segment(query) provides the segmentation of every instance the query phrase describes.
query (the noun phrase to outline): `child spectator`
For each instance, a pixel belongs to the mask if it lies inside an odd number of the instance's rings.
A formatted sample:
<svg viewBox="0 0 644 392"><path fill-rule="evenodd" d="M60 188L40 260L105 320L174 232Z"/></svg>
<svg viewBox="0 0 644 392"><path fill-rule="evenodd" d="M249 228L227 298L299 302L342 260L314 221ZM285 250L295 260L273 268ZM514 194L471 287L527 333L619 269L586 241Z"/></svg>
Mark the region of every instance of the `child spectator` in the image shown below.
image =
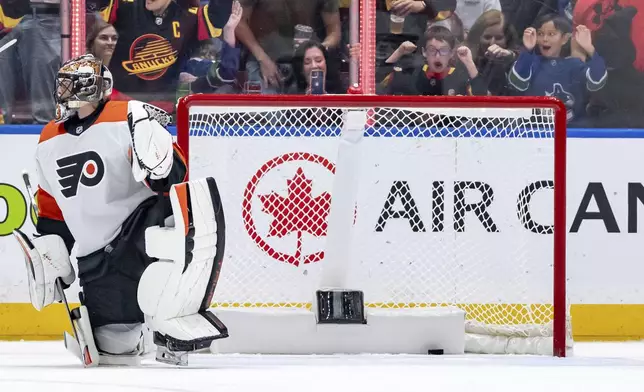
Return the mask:
<svg viewBox="0 0 644 392"><path fill-rule="evenodd" d="M485 83L481 77L474 63L471 50L466 46L462 46L455 50L456 40L453 34L446 27L436 26L429 29L425 38L425 46L423 52L426 62L423 66L410 75L400 72L400 68L394 65L401 56L412 52L417 48L410 42L403 43L386 62L394 64L393 70L380 84L379 89L381 94L408 95L487 95ZM455 53L459 62L455 67L450 64Z"/></svg>
<svg viewBox="0 0 644 392"><path fill-rule="evenodd" d="M223 42L217 38L204 41L202 41L197 51L187 62L180 76L181 80L186 79L191 82L199 76L205 76L213 63L217 60L218 54L223 50Z"/></svg>
<svg viewBox="0 0 644 392"><path fill-rule="evenodd" d="M562 58L562 49L571 37L571 22L564 17L553 14L540 18L536 25L536 29L532 27L526 29L523 36L523 43L526 50L522 52L512 68L509 77L510 84L524 95L533 96L553 96L561 100L567 107L567 118L569 122L584 116L587 99L587 91L593 92L599 90L606 84L607 72L603 58L596 52L592 42L591 31L582 25L578 26L575 32L575 38L580 48L588 54L589 60L585 63L575 57Z"/></svg>
<svg viewBox="0 0 644 392"><path fill-rule="evenodd" d="M433 23L440 22L445 22L445 28L449 24L448 20L453 16L457 1L453 0L376 0L376 55L377 77L381 75L381 67L388 68L385 62L404 41L416 42L420 40ZM391 14L404 17L401 34L391 34ZM422 64L424 60L420 54L411 58L406 58L410 66L413 64L415 69L418 64Z"/></svg>
<svg viewBox="0 0 644 392"><path fill-rule="evenodd" d="M512 26L506 23L503 13L497 10L493 10L483 13L474 23L466 40L466 44L472 51L475 64L491 95L511 95L507 80L507 76L519 52L519 41L517 33Z"/></svg>
<svg viewBox="0 0 644 392"><path fill-rule="evenodd" d="M237 72L239 69L241 52L236 43L235 30L241 19L243 10L241 4L236 1L233 4L230 17L223 29L223 40L221 40L221 49L219 53L215 53L213 39L202 41L200 58L191 58L186 64L186 66L180 77L180 82L187 92L198 93L218 92L219 89L225 86L225 91L232 91L232 85L236 80Z"/></svg>

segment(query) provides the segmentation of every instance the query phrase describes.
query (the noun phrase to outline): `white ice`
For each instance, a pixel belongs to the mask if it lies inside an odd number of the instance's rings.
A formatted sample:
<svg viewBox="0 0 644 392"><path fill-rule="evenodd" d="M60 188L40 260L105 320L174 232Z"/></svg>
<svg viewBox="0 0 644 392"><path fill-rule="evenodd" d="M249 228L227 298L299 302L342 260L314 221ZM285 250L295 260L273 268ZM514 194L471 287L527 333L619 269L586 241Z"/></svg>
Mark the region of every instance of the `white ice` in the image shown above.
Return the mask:
<svg viewBox="0 0 644 392"><path fill-rule="evenodd" d="M139 368L109 367L83 369L74 357L65 350L61 341L53 342L0 342L0 392L38 391L43 392L108 391L112 392L139 391L182 391L325 392L348 391L353 392L472 391L552 391L581 392L644 391L644 342L622 343L576 343L574 356L563 358L524 356L418 356L384 355L320 356L211 355L201 354L190 357L190 365L185 368L177 368L157 363L152 359L146 359Z"/></svg>

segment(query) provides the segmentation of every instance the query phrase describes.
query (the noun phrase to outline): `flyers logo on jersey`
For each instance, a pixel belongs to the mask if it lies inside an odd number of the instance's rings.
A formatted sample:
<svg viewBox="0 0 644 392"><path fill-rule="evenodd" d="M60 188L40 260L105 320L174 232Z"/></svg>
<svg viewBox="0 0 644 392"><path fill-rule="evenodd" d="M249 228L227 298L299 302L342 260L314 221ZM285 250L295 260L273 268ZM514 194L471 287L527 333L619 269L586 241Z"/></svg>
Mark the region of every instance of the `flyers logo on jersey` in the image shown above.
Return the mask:
<svg viewBox="0 0 644 392"><path fill-rule="evenodd" d="M130 59L122 62L123 68L131 75L135 75L144 80L154 80L159 78L164 75L169 67L177 61L177 57L178 51L173 48L171 44L164 37L154 34L146 34L137 38L132 44L130 48Z"/></svg>
<svg viewBox="0 0 644 392"><path fill-rule="evenodd" d="M104 164L99 154L94 151L89 151L61 158L56 161L58 167L56 171L59 177L58 181L62 188L61 192L67 199L76 196L80 185L91 187L98 185L104 176L105 168Z"/></svg>

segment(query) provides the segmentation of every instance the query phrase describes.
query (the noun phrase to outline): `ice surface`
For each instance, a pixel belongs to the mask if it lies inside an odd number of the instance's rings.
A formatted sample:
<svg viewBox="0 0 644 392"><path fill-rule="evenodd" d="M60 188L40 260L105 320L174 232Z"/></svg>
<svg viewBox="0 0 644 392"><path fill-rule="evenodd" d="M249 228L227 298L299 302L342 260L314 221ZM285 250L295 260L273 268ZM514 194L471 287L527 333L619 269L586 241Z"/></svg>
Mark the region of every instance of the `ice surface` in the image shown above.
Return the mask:
<svg viewBox="0 0 644 392"><path fill-rule="evenodd" d="M108 391L112 392L131 391L186 391L329 392L342 391L361 392L384 391L390 392L477 391L569 391L644 391L644 342L624 343L576 343L574 356L566 358L523 356L429 356L375 355L327 356L194 355L190 359L190 366L186 368L175 368L146 359L140 368L110 367L83 369L74 357L65 350L62 342L0 342L0 392L36 391L43 392Z"/></svg>

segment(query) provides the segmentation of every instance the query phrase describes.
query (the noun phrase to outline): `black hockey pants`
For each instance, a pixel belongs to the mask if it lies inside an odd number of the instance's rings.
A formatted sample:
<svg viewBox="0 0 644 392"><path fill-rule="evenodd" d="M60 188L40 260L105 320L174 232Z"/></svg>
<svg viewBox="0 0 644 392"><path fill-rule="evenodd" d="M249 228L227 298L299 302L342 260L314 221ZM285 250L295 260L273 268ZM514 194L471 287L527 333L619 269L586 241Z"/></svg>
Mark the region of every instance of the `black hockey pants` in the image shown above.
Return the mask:
<svg viewBox="0 0 644 392"><path fill-rule="evenodd" d="M158 225L162 216L169 216L171 212L167 196L161 204L156 196L146 200L126 219L118 236L106 247L78 259L78 274L84 297L83 303L88 309L92 329L109 324L121 324L140 323L144 322L144 316L138 305L137 295L138 283L146 267L156 260L147 256L145 252L145 229L151 226Z"/></svg>

